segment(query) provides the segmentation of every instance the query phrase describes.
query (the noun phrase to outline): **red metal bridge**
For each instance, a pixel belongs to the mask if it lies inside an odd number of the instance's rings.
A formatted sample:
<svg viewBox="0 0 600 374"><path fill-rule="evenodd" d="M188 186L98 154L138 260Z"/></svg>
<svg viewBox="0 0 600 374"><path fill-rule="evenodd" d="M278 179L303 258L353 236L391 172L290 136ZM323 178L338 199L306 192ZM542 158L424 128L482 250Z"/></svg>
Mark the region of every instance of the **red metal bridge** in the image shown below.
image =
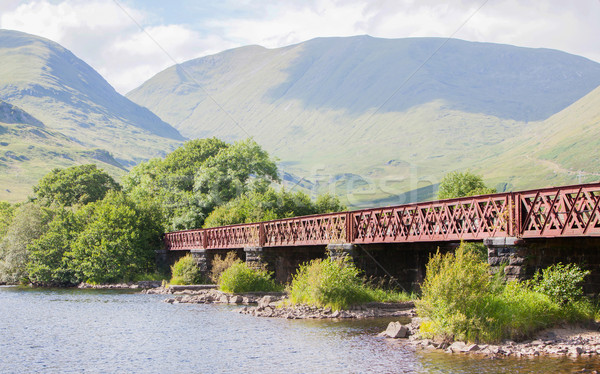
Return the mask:
<svg viewBox="0 0 600 374"><path fill-rule="evenodd" d="M485 239L495 237L542 238L600 236L600 183L555 187L517 192L502 193L345 212L331 213L220 227L173 232L165 234L166 248L170 250L217 249L231 249L249 247L277 247L323 245L338 243L365 244L380 243L435 242Z"/></svg>

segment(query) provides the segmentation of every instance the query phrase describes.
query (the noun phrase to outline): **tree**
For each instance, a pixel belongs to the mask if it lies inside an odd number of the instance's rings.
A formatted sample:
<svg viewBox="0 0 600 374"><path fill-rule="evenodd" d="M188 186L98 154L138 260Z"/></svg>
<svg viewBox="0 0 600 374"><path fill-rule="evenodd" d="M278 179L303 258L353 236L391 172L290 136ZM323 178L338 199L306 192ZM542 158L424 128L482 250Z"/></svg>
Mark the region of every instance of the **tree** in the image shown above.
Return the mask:
<svg viewBox="0 0 600 374"><path fill-rule="evenodd" d="M280 181L275 163L263 149L253 139L247 139L236 143L207 160L197 172L194 187L194 192L198 199L199 204L207 211L211 211L217 206L225 203L250 190L265 190L270 183Z"/></svg>
<svg viewBox="0 0 600 374"><path fill-rule="evenodd" d="M14 213L15 207L8 202L0 201L0 243L6 234L11 223Z"/></svg>
<svg viewBox="0 0 600 374"><path fill-rule="evenodd" d="M315 202L311 201L310 197L305 193L299 192L294 193L286 191L282 188L278 193L273 188L269 188L265 191L250 191L216 208L207 218L203 227L213 227L241 223L246 223L264 221L275 219L338 211L342 211L346 209L339 201L337 197L328 194L319 196Z"/></svg>
<svg viewBox="0 0 600 374"><path fill-rule="evenodd" d="M0 243L0 282L13 283L17 283L27 279L26 265L29 258L29 253L28 246L35 240L44 234L47 229L48 222L52 219L54 212L35 203L28 203L22 205L16 209L14 216L4 238Z"/></svg>
<svg viewBox="0 0 600 374"><path fill-rule="evenodd" d="M224 204L247 191L256 190L264 191L272 181L279 181L276 164L257 143L250 139L230 145L216 138L187 141L183 146L166 156L164 160L154 159L136 166L123 180L125 192L137 201L153 200L160 206L169 230L178 230L202 227L205 219L215 207Z"/></svg>
<svg viewBox="0 0 600 374"><path fill-rule="evenodd" d="M82 220L84 227L71 244L71 250L63 254L71 259L70 264L71 268L79 279L89 282L98 283L131 280L137 275L153 271L155 250L160 248L160 235L165 231L161 221L162 217L154 205L150 203L146 205L139 205L122 193L113 191L108 193L106 197L102 200L89 204L77 211L78 218Z"/></svg>
<svg viewBox="0 0 600 374"><path fill-rule="evenodd" d="M74 213L68 209L60 209L56 213L53 219L48 225L48 230L39 238L33 241L29 247L29 259L27 265L27 269L29 280L34 284L47 286L56 285L60 286L76 284L79 280L71 266L69 257L64 255L71 250L71 245L83 228L82 220Z"/></svg>
<svg viewBox="0 0 600 374"><path fill-rule="evenodd" d="M102 199L109 190L121 190L120 185L108 174L102 170L98 169L95 164L85 164L63 169L54 169L43 177L33 189L37 197L43 204L48 206L54 203L64 206L83 205Z"/></svg>
<svg viewBox="0 0 600 374"><path fill-rule="evenodd" d="M496 193L495 189L487 187L484 183L481 176L474 174L469 171L463 173L459 172L452 172L445 175L440 183L438 191L438 199L447 199L478 195Z"/></svg>

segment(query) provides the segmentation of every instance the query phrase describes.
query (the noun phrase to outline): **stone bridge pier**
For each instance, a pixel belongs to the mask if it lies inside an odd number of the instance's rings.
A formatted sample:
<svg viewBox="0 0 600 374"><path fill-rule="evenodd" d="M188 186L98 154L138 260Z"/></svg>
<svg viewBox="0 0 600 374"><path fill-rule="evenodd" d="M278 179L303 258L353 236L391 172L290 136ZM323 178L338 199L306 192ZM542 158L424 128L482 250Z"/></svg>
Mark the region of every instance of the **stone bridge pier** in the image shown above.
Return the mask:
<svg viewBox="0 0 600 374"><path fill-rule="evenodd" d="M530 279L536 271L544 269L551 265L559 263L567 264L572 263L578 264L583 270L589 270L590 274L585 280L583 285L585 294L600 294L600 237L547 238L529 238L504 237L483 239L488 249L488 262L494 271L503 271L507 280L519 280Z"/></svg>

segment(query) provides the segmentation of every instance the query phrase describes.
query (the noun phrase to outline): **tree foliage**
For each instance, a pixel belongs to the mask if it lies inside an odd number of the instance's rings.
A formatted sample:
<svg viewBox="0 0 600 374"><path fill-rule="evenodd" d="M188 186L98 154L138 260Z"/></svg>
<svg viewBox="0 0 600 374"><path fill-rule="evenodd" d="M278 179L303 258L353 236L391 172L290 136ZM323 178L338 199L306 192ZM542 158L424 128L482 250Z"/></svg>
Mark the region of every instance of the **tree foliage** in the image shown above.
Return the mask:
<svg viewBox="0 0 600 374"><path fill-rule="evenodd" d="M102 170L98 169L95 164L86 164L63 169L54 169L43 177L33 189L38 199L46 205L57 204L64 206L83 205L102 199L109 190L121 190L120 185L108 174Z"/></svg>
<svg viewBox="0 0 600 374"><path fill-rule="evenodd" d="M52 218L54 212L35 203L28 203L22 205L14 211L14 216L4 238L0 243L0 282L13 283L17 283L27 279L27 275L26 266L29 259L29 253L28 246L45 233L48 227L48 223Z"/></svg>
<svg viewBox="0 0 600 374"><path fill-rule="evenodd" d="M67 254L70 252L72 244L84 227L82 221L75 213L68 209L59 209L49 224L48 229L41 237L33 241L29 247L29 260L27 264L28 278L33 284L47 286L51 285L56 286L72 285L81 280L76 277L76 272L71 263L70 258Z"/></svg>
<svg viewBox="0 0 600 374"><path fill-rule="evenodd" d="M162 210L169 230L189 229L202 227L205 219L215 208L249 191L256 190L265 190L270 183L279 180L275 163L261 147L250 138L230 145L216 138L190 140L182 147L169 154L164 160L155 159L137 166L123 180L125 191L135 199L139 201L152 199L158 203Z"/></svg>
<svg viewBox="0 0 600 374"><path fill-rule="evenodd" d="M446 199L463 197L486 194L495 193L496 190L485 185L481 176L474 174L469 171L463 172L452 172L445 175L442 180L439 186L438 195L438 199Z"/></svg>
<svg viewBox="0 0 600 374"><path fill-rule="evenodd" d="M150 207L144 208L137 205L124 194L118 192L108 193L104 200L89 204L76 213L84 223L84 227L71 245L71 251L65 254L71 258L71 268L75 270L79 279L94 283L104 283L131 279L138 274L150 272L154 269L154 251L160 247L160 235L163 231L159 213Z"/></svg>
<svg viewBox="0 0 600 374"><path fill-rule="evenodd" d="M14 213L15 207L8 202L0 201L0 243L6 234L11 223Z"/></svg>
<svg viewBox="0 0 600 374"><path fill-rule="evenodd" d="M339 198L327 194L319 196L314 203L307 194L300 192L293 193L286 191L282 188L279 192L272 188L267 188L264 192L258 191L250 191L214 209L205 222L204 227L214 227L233 224L255 222L283 218L329 212L342 211L347 208L340 203Z"/></svg>

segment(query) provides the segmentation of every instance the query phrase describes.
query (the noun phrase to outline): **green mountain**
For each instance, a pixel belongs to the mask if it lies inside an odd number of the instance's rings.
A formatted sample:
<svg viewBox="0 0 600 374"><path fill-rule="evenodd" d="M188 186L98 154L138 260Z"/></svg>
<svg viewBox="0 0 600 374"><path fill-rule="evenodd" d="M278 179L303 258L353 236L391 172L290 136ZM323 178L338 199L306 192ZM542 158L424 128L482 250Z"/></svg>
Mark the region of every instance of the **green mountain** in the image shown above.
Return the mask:
<svg viewBox="0 0 600 374"><path fill-rule="evenodd" d="M600 86L567 108L545 120L532 124L517 136L502 142L489 150L489 156L481 159L475 166L486 171L486 176L491 180L498 183L507 183L506 188L529 188L576 183L594 182L600 180Z"/></svg>
<svg viewBox="0 0 600 374"><path fill-rule="evenodd" d="M37 119L28 113L10 104L0 101L0 187L0 200L15 202L24 200L31 192L31 187L36 184L41 177L54 168L62 168L79 164L94 163L115 176L124 175L125 169L106 150L85 148L65 135L49 129Z"/></svg>
<svg viewBox="0 0 600 374"><path fill-rule="evenodd" d="M526 149L525 140L538 135L545 125L538 123L566 108L600 85L600 64L560 51L432 38L384 39L360 36L344 38L321 38L282 48L268 49L257 46L248 46L193 60L164 70L127 95L132 101L149 108L189 138L215 136L230 140L251 136L281 160L281 167L292 175L305 177L300 181L311 189L334 191L345 197L350 205L393 204L433 197L436 183L449 171L470 168L487 176L501 188L547 184L528 170L513 169L518 176L506 181L511 172L498 172L499 158L509 145ZM564 132L558 131L556 147L544 154L549 156L570 144Z"/></svg>
<svg viewBox="0 0 600 374"><path fill-rule="evenodd" d="M136 104L119 94L92 68L63 47L47 39L15 31L0 30L0 99L19 107L46 125L49 131L56 131L66 136L81 147L93 149L100 148L110 152L121 165L128 167L142 160L163 155L180 145L183 138L179 132L147 109Z"/></svg>

